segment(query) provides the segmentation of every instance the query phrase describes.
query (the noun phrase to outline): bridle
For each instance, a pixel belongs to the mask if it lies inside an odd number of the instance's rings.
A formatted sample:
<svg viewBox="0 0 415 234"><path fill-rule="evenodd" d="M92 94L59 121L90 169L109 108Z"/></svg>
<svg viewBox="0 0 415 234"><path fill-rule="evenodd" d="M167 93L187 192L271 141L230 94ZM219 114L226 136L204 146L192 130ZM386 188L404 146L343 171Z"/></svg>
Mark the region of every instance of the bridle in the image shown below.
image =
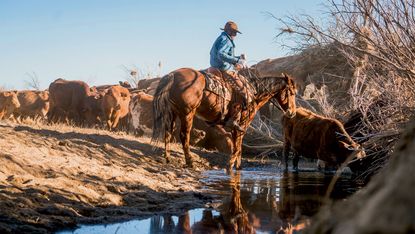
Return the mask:
<svg viewBox="0 0 415 234"><path fill-rule="evenodd" d="M274 97L272 97L269 101L275 106L276 106L285 116L286 112L282 107L278 101L275 101ZM260 82L256 82L258 87L259 86L262 85L261 88L262 88L268 92L269 92L268 88ZM250 78L251 77L255 79L256 79L256 76L252 76L255 75L249 70L251 69L246 69L248 70L248 74Z"/></svg>

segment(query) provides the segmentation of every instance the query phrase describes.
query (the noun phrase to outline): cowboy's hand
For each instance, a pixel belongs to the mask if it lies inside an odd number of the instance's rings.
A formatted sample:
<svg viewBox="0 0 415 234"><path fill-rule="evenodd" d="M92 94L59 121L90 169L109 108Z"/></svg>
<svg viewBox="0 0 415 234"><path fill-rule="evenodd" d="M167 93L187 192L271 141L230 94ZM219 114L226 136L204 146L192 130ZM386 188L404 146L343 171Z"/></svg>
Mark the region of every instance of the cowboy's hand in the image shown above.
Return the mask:
<svg viewBox="0 0 415 234"><path fill-rule="evenodd" d="M245 68L249 67L248 66L246 60L242 59L239 59L237 63L237 65L240 69Z"/></svg>
<svg viewBox="0 0 415 234"><path fill-rule="evenodd" d="M234 65L234 69L238 71L242 69L243 68L241 64L237 63Z"/></svg>

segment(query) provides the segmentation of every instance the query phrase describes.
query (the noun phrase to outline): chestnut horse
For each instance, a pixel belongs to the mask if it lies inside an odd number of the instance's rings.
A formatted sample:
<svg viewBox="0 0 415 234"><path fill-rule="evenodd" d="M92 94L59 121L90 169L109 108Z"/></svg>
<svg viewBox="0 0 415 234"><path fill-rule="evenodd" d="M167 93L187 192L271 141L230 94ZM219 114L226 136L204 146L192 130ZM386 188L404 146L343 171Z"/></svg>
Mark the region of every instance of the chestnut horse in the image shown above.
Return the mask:
<svg viewBox="0 0 415 234"><path fill-rule="evenodd" d="M223 105L233 105L233 100L229 101L218 95L210 91L205 89L206 82L204 74L196 70L189 68L184 68L173 71L161 79L154 96L153 105L154 123L152 141L156 142L164 135L166 161L169 162L170 152L170 142L172 137L172 133L176 117L180 119L181 127L180 136L187 166L193 167L193 159L190 153L189 139L193 121L195 115L204 120L211 123L218 123L215 125L222 133L226 133L222 127L223 122L217 121L223 119ZM249 125L252 121L257 111L267 102L272 98L278 102L277 104L287 117L294 117L296 110L295 98L296 88L294 82L289 76L275 77L257 78L245 75L248 80L255 89L255 94L253 100L241 114L241 118L240 125L245 131L241 132L234 130L231 131L231 143L232 147L228 167L229 172L232 170L236 160L236 169L241 169L242 140Z"/></svg>

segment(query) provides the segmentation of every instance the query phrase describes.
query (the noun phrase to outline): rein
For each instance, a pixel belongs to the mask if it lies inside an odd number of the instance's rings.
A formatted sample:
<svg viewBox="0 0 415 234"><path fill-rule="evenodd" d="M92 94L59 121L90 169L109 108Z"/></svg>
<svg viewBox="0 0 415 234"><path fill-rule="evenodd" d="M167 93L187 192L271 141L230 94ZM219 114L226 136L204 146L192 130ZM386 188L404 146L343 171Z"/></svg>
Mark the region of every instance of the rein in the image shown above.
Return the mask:
<svg viewBox="0 0 415 234"><path fill-rule="evenodd" d="M257 77L253 75L249 69L248 68L248 73L249 77L252 77L250 78L255 79L255 83L257 84L257 86L263 85L260 87L262 88L268 92L269 92L268 88L260 82L256 82L258 81ZM274 100L274 98L271 98L269 101L275 106L285 115L286 112L283 109L279 103L279 102Z"/></svg>

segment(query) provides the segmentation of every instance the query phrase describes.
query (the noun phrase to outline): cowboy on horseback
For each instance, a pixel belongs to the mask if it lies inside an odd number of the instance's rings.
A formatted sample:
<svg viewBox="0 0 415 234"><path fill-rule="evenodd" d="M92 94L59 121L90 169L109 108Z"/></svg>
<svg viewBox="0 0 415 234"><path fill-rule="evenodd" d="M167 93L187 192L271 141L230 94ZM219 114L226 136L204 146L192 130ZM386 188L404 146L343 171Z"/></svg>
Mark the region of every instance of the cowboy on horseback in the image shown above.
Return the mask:
<svg viewBox="0 0 415 234"><path fill-rule="evenodd" d="M228 21L224 26L223 31L215 41L210 52L210 62L211 68L209 68L207 72L216 73L218 72L214 70L219 70L221 77L231 84L233 90L237 92L242 100L242 104L237 102L230 108L230 116L224 126L244 132L244 129L239 124L242 109L247 107L251 99L246 86L243 81L246 79L241 78L237 71L245 67L246 67L245 55L237 56L234 55L235 44L234 43L234 39L238 33L241 34L236 24L232 21Z"/></svg>

